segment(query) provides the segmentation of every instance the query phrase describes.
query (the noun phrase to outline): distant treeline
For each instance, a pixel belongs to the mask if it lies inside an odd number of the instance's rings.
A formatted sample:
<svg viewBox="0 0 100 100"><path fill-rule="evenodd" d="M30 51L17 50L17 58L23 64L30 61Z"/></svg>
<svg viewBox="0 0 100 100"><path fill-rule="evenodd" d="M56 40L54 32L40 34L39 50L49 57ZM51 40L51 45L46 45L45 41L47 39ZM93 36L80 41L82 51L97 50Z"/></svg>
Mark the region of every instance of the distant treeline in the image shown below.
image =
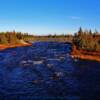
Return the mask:
<svg viewBox="0 0 100 100"><path fill-rule="evenodd" d="M73 35L67 34L68 35L63 34L59 35L54 34L56 35L39 36L31 35L27 33L15 32L16 31L10 32L0 32L0 44L16 44L20 43L20 40L29 41L51 41L55 40L53 41L64 42L72 42L75 46L76 44L77 49L80 49L90 51L99 51L100 53L100 35L98 31L93 32L90 30L86 30L84 31L81 27L78 32Z"/></svg>
<svg viewBox="0 0 100 100"><path fill-rule="evenodd" d="M56 34L54 35L40 36L31 35L27 33L16 32L15 31L11 32L0 32L0 44L17 44L21 42L18 40L31 41L47 41L47 40L51 41L51 39L55 40L56 41L66 41L66 39L70 39L71 38L72 40L72 35L63 35L65 34L57 35Z"/></svg>
<svg viewBox="0 0 100 100"><path fill-rule="evenodd" d="M98 31L96 29L95 32L90 31L92 30L87 30L83 31L83 30L81 27L77 33L76 32L73 38L73 42L76 46L78 50L79 49L90 51L96 51L100 52L100 35Z"/></svg>
<svg viewBox="0 0 100 100"><path fill-rule="evenodd" d="M57 42L72 42L73 35L72 37L72 35L68 35L67 33L67 35L63 34L59 35L53 34L55 35L51 35L41 36L34 36L33 42L34 41L44 41Z"/></svg>

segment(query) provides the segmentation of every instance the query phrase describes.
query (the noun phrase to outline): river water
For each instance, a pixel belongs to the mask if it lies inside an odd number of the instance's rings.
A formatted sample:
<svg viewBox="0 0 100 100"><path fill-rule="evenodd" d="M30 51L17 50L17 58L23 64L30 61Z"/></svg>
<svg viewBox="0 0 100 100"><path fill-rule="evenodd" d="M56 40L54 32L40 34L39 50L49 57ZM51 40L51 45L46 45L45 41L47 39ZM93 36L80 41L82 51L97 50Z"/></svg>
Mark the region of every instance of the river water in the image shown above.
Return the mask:
<svg viewBox="0 0 100 100"><path fill-rule="evenodd" d="M10 49L5 50L0 52L0 100L100 100L100 62L90 61L83 60L73 59L70 57L71 45L66 43L48 42L35 42L37 43L33 43L33 45L29 47L21 47Z"/></svg>

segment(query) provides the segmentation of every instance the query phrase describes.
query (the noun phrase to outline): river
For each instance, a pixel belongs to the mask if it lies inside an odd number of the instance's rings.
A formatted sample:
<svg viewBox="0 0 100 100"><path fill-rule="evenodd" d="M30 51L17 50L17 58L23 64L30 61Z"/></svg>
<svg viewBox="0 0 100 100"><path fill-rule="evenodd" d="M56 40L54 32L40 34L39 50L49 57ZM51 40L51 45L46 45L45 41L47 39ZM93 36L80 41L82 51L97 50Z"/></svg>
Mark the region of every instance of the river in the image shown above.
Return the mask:
<svg viewBox="0 0 100 100"><path fill-rule="evenodd" d="M85 60L73 59L70 56L71 49L71 45L66 43L48 42L34 42L32 46L26 47L11 48L0 52L0 100L100 100L100 62L90 61Z"/></svg>

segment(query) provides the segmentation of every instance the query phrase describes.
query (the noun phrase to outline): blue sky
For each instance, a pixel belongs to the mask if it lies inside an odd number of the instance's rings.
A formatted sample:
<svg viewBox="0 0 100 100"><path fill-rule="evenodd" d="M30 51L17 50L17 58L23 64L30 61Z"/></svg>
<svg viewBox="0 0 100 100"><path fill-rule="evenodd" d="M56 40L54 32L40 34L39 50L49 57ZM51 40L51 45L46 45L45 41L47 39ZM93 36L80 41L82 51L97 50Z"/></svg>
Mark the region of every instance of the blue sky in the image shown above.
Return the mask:
<svg viewBox="0 0 100 100"><path fill-rule="evenodd" d="M0 31L10 31L14 30L18 31L27 32L34 34L38 34L43 35L53 33L61 34L64 33L73 33L77 31L80 26L81 26L85 29L95 29L95 28L99 30L100 28L100 21L99 23L100 17L100 0L0 0Z"/></svg>

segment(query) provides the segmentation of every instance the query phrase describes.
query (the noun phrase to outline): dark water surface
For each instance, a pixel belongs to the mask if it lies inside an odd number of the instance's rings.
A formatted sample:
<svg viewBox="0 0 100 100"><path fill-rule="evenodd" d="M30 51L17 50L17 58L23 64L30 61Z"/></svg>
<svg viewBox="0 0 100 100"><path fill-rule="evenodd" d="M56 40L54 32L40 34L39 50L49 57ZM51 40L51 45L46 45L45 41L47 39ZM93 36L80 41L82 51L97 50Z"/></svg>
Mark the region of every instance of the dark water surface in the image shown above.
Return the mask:
<svg viewBox="0 0 100 100"><path fill-rule="evenodd" d="M33 46L27 47L20 47L13 49L8 49L4 51L0 52L0 100L100 100L100 62L89 61L83 60L72 59L69 54L70 53L71 45L69 44L50 42L35 42L37 43L33 43Z"/></svg>

